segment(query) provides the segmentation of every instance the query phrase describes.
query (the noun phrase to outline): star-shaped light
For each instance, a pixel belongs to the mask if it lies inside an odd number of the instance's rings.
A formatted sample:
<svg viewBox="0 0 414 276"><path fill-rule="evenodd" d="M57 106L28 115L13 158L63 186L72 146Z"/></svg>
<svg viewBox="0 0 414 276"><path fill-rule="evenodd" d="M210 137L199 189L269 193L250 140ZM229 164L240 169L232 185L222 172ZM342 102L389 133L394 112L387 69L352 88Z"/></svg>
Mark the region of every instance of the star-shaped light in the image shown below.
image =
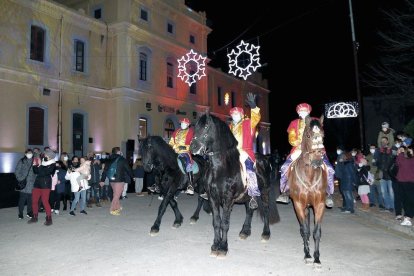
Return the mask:
<svg viewBox="0 0 414 276"><path fill-rule="evenodd" d="M196 79L200 80L204 76L206 76L205 71L205 62L206 58L195 52L191 49L187 54L182 56L181 58L177 60L179 64L179 71L178 76L190 86L197 81ZM194 73L188 71L194 68ZM197 66L192 66L194 64Z"/></svg>
<svg viewBox="0 0 414 276"><path fill-rule="evenodd" d="M233 75L241 77L246 81L247 77L257 70L261 65L259 59L260 59L259 52L260 46L256 46L252 44L246 43L242 40L240 44L237 46L237 50L232 49L231 52L227 55L229 59L229 73L233 74ZM249 57L249 61L247 65L243 67L239 65L239 59L243 53Z"/></svg>

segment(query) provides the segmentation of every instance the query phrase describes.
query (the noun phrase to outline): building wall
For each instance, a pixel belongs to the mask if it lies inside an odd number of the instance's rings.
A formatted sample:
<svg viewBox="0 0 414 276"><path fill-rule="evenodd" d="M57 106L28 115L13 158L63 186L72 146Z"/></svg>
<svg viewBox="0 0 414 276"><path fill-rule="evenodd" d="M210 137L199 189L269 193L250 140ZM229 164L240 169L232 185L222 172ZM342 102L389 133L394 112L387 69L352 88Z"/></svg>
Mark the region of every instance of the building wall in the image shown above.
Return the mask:
<svg viewBox="0 0 414 276"><path fill-rule="evenodd" d="M166 61L175 61L175 76L178 72L176 60L187 53L191 49L204 55L207 51L207 35L211 31L206 25L206 14L193 12L185 6L183 0L141 1L136 0L78 1L70 0L57 2L42 0L27 1L23 0L0 0L0 89L2 97L0 104L0 164L0 173L13 171L16 163L28 146L28 108L34 106L44 108L46 116L45 143L37 147L49 146L54 149L73 153L73 114L78 113L84 116L83 154L90 152L109 152L113 146L125 146L128 140L135 140L135 154L138 148L139 118L145 118L148 122L148 134L164 136L165 120L171 118L176 128L180 118L186 116L193 122L209 107L217 115L224 119L228 118L229 106L218 107L215 93L217 84L223 85L223 91L234 91L236 95L236 105L243 106L246 93L252 92L258 95L262 118L258 133L260 140L266 143L264 153L270 153L268 109L267 105L268 95L267 82L260 75L252 76L251 81L242 81L216 69L206 66L206 76L197 82L197 95L190 95L188 85L178 77L174 78L174 88L167 88L166 80L167 70ZM46 30L46 58L44 62L30 61L30 24L37 24ZM74 71L74 39L84 40L86 47L86 69L84 73ZM138 80L139 69L139 50L143 45L151 51L149 78L145 84ZM151 22L145 27L138 19L139 6L145 6L150 13ZM92 17L94 7L102 7L104 17L99 20ZM176 31L172 36L166 32L166 22L173 22ZM196 42L193 46L189 41L189 34L196 35ZM57 134L61 124L61 141ZM59 121L59 111L63 116Z"/></svg>

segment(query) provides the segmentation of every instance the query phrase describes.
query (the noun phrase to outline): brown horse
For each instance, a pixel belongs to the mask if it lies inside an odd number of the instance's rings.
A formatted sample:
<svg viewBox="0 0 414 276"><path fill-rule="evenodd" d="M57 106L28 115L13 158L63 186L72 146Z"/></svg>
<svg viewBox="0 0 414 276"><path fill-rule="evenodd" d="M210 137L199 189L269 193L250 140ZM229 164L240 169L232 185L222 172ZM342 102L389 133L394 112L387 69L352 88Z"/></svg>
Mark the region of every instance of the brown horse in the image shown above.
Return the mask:
<svg viewBox="0 0 414 276"><path fill-rule="evenodd" d="M308 264L312 263L312 258L309 252L310 224L310 209L313 208L314 216L314 225L313 236L315 244L313 259L314 268L321 268L321 263L319 257L319 246L321 235L321 224L325 209L325 202L327 183L327 169L323 162L324 155L323 140L324 135L322 126L323 120L323 116L319 119L307 117L301 145L301 153L297 160L293 162L289 170L288 181L290 189L290 196L293 202L296 215L300 225L300 232L304 243L305 263Z"/></svg>

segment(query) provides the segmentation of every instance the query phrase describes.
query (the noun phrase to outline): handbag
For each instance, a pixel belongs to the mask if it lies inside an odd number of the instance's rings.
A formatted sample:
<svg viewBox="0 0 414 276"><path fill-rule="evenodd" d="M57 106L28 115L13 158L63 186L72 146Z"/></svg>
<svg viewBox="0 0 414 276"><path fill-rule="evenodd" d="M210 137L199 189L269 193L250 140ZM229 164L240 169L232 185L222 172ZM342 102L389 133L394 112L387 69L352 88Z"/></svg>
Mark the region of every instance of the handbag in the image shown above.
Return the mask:
<svg viewBox="0 0 414 276"><path fill-rule="evenodd" d="M20 181L17 181L17 184L15 189L16 191L20 191L23 190L26 186L27 182L27 178L29 174L32 167L33 163L31 163L31 166L30 166L28 171L26 177Z"/></svg>

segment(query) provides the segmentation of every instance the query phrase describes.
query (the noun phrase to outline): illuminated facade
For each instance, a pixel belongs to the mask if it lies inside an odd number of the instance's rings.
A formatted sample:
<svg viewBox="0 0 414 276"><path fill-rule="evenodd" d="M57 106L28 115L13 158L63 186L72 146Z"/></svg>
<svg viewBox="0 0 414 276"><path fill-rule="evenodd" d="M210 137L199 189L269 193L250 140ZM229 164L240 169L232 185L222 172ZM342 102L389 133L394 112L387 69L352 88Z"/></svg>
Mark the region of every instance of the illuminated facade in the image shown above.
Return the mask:
<svg viewBox="0 0 414 276"><path fill-rule="evenodd" d="M262 122L259 129L260 151L270 154L267 84L258 73L243 82L216 69L206 66L206 76L190 87L178 77L178 58L192 49L205 56L207 52L207 37L211 30L206 24L206 14L194 12L185 5L183 0L129 0L61 0L57 1L37 0L2 0L0 6L0 89L2 98L0 104L0 173L10 173L26 148L49 146L54 149L78 155L107 152L114 146L121 146L124 152L137 152L139 138L150 134L162 136L167 139L178 125L179 118L185 116L194 122L207 107L215 114L225 119L232 104L242 106L247 92L258 94L258 104L262 110ZM228 104L223 103L226 91L230 94ZM218 94L219 87L224 91Z"/></svg>

